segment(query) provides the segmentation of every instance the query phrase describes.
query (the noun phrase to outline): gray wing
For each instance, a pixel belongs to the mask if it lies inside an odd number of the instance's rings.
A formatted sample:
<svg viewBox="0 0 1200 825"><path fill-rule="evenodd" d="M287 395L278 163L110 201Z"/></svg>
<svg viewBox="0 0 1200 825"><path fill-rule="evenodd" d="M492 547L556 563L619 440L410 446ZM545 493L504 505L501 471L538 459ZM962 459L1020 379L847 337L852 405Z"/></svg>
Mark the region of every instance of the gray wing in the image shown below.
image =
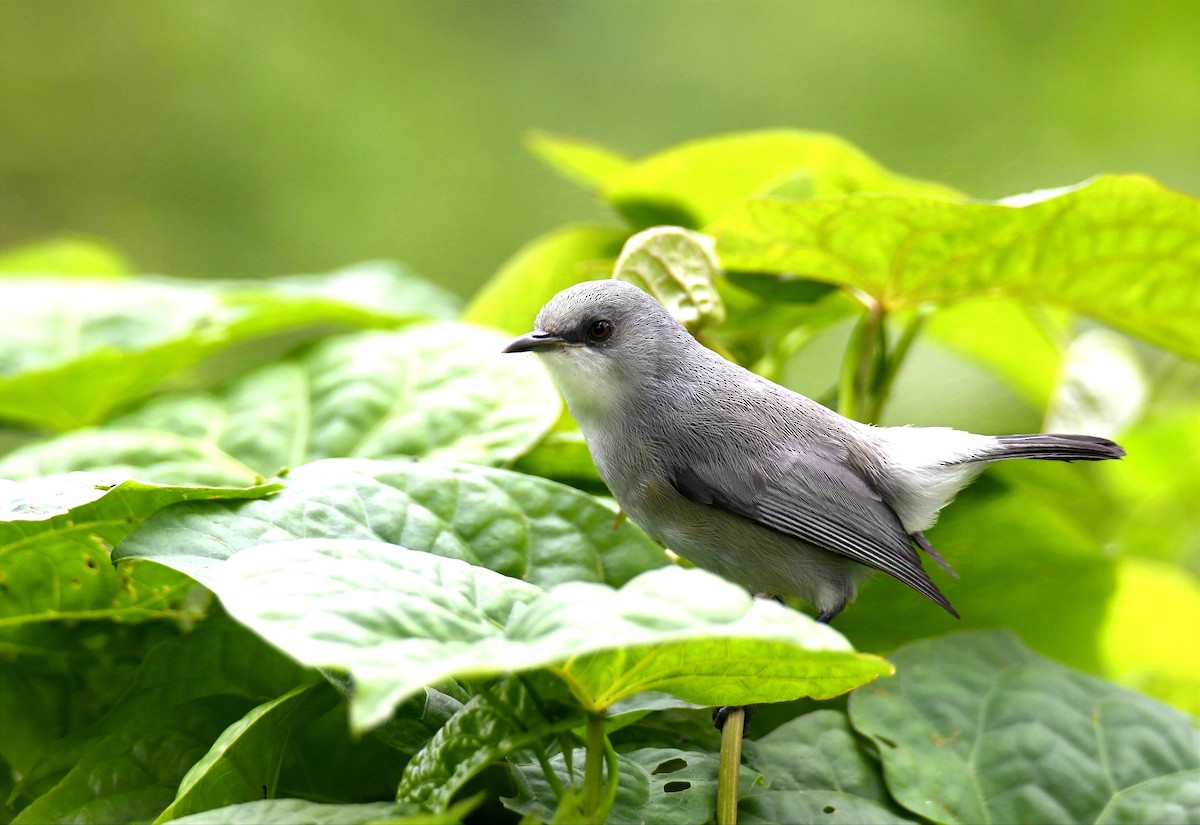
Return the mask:
<svg viewBox="0 0 1200 825"><path fill-rule="evenodd" d="M675 468L674 481L677 491L694 502L717 507L837 555L887 573L931 599L953 615L959 616L922 568L916 551L897 514L892 510L871 485L848 464L833 444L809 449L782 449L762 467L751 467L747 461L723 462L702 459Z"/></svg>

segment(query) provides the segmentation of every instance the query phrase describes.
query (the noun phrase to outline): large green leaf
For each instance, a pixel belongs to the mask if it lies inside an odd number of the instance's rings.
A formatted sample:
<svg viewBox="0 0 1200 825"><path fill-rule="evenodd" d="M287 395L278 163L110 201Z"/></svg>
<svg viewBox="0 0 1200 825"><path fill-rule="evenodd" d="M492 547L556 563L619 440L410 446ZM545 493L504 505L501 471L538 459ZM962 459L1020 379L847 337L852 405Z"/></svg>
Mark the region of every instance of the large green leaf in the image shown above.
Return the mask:
<svg viewBox="0 0 1200 825"><path fill-rule="evenodd" d="M296 726L309 722L331 708L339 700L336 691L325 681L300 686L277 698L258 706L224 731L204 756L194 764L181 781L173 802L157 817L156 822L164 822L190 814L239 803L275 796L278 776L290 734Z"/></svg>
<svg viewBox="0 0 1200 825"><path fill-rule="evenodd" d="M291 825L458 825L473 804L469 802L440 814L433 814L413 807L392 802L373 802L353 804L320 803L302 799L268 799L232 805L171 820L172 825L261 825L265 823L287 823Z"/></svg>
<svg viewBox="0 0 1200 825"><path fill-rule="evenodd" d="M66 430L101 422L113 412L167 385L210 371L227 374L263 361L308 339L334 332L384 326L448 312L444 301L432 296L436 291L398 270L374 266L317 278L218 285L162 279L9 276L0 280L0 419L45 429Z"/></svg>
<svg viewBox="0 0 1200 825"><path fill-rule="evenodd" d="M1196 821L1198 794L1183 791L1200 783L1200 735L1193 719L1165 705L1036 656L1007 633L966 633L909 644L894 653L897 676L855 692L850 699L850 717L855 729L871 738L881 756L889 789L901 806L937 823L1018 822L1150 822L1171 809L1176 821Z"/></svg>
<svg viewBox="0 0 1200 825"><path fill-rule="evenodd" d="M835 790L886 806L890 804L880 767L877 761L869 757L861 741L854 734L845 713L830 708L808 712L784 724L759 739L746 743L746 761L764 776L764 789L755 793L789 791Z"/></svg>
<svg viewBox="0 0 1200 825"><path fill-rule="evenodd" d="M584 492L536 477L474 465L333 459L310 463L291 472L281 494L246 507L180 506L154 519L122 543L115 556L121 559L148 558L170 565L207 583L206 570L250 547L278 541L320 537L376 540L477 564L543 587L566 581L602 581L619 586L641 572L667 562L661 548L629 522L614 529L615 512Z"/></svg>
<svg viewBox="0 0 1200 825"><path fill-rule="evenodd" d="M557 420L562 402L542 366L533 360L502 356L507 337L470 325L445 322L412 326L398 332L375 332L330 339L291 361L262 368L240 379L218 394L165 397L117 421L117 425L170 431L212 442L231 455L266 474L316 458L418 456L497 464L511 461L530 449Z"/></svg>
<svg viewBox="0 0 1200 825"><path fill-rule="evenodd" d="M641 159L603 181L602 195L637 226L672 224L694 228L702 228L735 203L763 189L783 185L789 193L801 192L807 197L824 197L856 192L889 192L951 198L958 194L939 184L912 179L890 172L849 143L833 135L792 130L771 130L727 135L688 142Z"/></svg>
<svg viewBox="0 0 1200 825"><path fill-rule="evenodd" d="M642 574L618 590L602 584L569 582L546 591L466 562L364 539L301 539L248 547L224 561L199 569L194 561L163 553L161 561L192 572L216 593L234 616L302 663L347 670L355 679L352 719L358 729L380 724L398 703L427 685L445 680L547 668L566 682L579 703L595 712L642 691L663 691L700 704L733 704L838 695L889 670L884 661L854 653L834 630L776 604L756 601L739 588L703 571L668 567Z"/></svg>
<svg viewBox="0 0 1200 825"><path fill-rule="evenodd" d="M207 752L222 731L257 705L278 696L313 675L262 642L243 627L222 618L210 619L192 632L160 644L150 651L132 684L115 707L94 726L58 741L46 752L17 789L21 797L33 800L21 813L18 822L69 821L103 823L151 820L173 800L175 789L190 767Z"/></svg>
<svg viewBox="0 0 1200 825"><path fill-rule="evenodd" d="M1139 337L1192 358L1200 358L1200 294L1193 287L1200 274L1200 201L1139 176L1104 176L1076 187L993 202L960 202L916 196L852 196L802 200L768 197L745 200L706 230L718 239L718 252L726 268L775 273L791 272L864 291L891 311L982 296L1005 297L1057 306L1090 315Z"/></svg>
<svg viewBox="0 0 1200 825"><path fill-rule="evenodd" d="M516 335L533 330L535 317L542 306L560 291L584 280L610 277L613 265L628 234L625 230L610 227L583 225L568 225L536 238L517 251L477 293L464 312L463 320L495 327Z"/></svg>
<svg viewBox="0 0 1200 825"><path fill-rule="evenodd" d="M41 623L101 619L126 621L187 616L189 612L178 601L191 584L187 578L159 565L135 564L116 569L110 561L111 548L158 509L183 501L261 498L279 489L278 485L261 484L248 487L202 487L155 485L97 473L68 473L20 482L0 481L0 614L0 648L21 652L23 639Z"/></svg>
<svg viewBox="0 0 1200 825"><path fill-rule="evenodd" d="M746 825L775 825L779 823L819 823L831 825L915 825L919 820L902 817L882 805L855 795L833 790L788 790L770 793L756 794L740 800L738 821Z"/></svg>

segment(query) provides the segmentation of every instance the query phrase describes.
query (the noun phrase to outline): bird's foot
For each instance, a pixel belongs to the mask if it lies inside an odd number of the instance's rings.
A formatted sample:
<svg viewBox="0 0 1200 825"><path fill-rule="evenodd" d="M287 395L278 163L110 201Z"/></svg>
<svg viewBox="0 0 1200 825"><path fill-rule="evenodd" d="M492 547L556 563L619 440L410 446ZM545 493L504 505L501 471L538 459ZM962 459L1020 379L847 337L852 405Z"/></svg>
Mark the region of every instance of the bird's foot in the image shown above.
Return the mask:
<svg viewBox="0 0 1200 825"><path fill-rule="evenodd" d="M744 709L742 725L742 735L744 739L749 733L751 717L757 705L747 705L745 706L721 706L714 709L712 715L713 722L718 731L723 731L725 725L730 713L740 707Z"/></svg>

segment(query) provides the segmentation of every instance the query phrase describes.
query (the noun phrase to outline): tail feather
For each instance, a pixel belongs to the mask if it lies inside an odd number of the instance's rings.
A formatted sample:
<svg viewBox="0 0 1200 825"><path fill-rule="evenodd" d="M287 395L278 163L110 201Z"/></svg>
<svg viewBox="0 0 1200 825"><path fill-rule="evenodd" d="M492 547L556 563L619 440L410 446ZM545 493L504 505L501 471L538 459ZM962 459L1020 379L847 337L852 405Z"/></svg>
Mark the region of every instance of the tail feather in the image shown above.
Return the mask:
<svg viewBox="0 0 1200 825"><path fill-rule="evenodd" d="M1094 436L1070 434L1030 434L1002 436L996 438L996 447L973 460L986 461L1012 459L1033 459L1071 461L1095 461L1123 458L1126 453L1121 446L1110 440Z"/></svg>

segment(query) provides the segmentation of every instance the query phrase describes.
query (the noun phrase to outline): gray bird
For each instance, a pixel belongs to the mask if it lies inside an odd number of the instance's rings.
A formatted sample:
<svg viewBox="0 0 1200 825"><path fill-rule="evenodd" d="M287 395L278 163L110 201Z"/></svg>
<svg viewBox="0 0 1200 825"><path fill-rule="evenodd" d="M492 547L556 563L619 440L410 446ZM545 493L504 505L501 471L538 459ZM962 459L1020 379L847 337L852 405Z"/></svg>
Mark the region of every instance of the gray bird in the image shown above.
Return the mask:
<svg viewBox="0 0 1200 825"><path fill-rule="evenodd" d="M579 424L601 476L624 511L651 536L689 560L759 593L798 597L818 607L818 621L828 622L852 600L863 577L876 569L897 578L957 617L956 611L923 569L914 544L950 570L922 533L935 523L939 511L991 461L1007 459L1098 460L1121 458L1125 451L1111 440L1083 435L1046 434L990 436L937 427L876 427L850 420L799 394L768 381L706 349L651 296L626 282L608 280L581 283L556 295L537 315L536 330L513 341L504 352L534 352L540 355Z"/></svg>

